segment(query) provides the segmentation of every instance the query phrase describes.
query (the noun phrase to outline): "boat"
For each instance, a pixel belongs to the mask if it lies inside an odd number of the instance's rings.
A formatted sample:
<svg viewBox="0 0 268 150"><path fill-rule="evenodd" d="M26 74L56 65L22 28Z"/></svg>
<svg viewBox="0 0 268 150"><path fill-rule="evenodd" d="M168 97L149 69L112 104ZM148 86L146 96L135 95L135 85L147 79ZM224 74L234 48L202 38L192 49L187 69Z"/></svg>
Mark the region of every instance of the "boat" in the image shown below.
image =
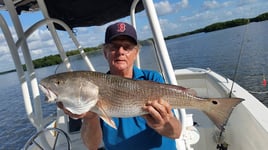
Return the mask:
<svg viewBox="0 0 268 150"><path fill-rule="evenodd" d="M59 52L60 56L67 71L73 71L71 64L64 50L57 31L59 30L66 31L69 35L79 51L89 70L95 71L94 66L86 54L73 33L72 29L76 27L87 27L91 26L102 25L126 16L130 16L132 25L136 28L136 22L135 13L142 11L146 11L148 19L153 35L153 42L160 70L164 77L167 83L187 87L195 90L198 96L208 98L236 97L245 99L242 103L235 107L225 127L225 131L220 131L201 111L180 109L175 111L176 116L181 120L183 129L181 137L176 140L177 148L181 150L209 150L213 149L226 150L262 150L267 149L268 131L268 108L248 91L232 80L217 73L210 69L195 68L173 69L164 38L160 26L157 14L152 0L111 0L107 1L101 0L96 1L82 0L75 1L71 0L0 0L1 11L8 11L15 28L18 39L15 41L8 26L4 17L0 15L0 26L6 40L15 65L17 74L23 95L23 99L27 116L37 132L31 137L22 149L77 149L81 150L86 149L81 140L79 127L73 130L70 123L73 121L59 109L53 114L43 118L43 111L38 84L38 78L32 62L30 51L27 42L27 38L37 29L42 26L47 26L54 40ZM21 20L17 17L24 11L28 12L35 11L41 11L44 17L26 30L22 29ZM21 48L27 69L25 73L18 51ZM140 66L140 59L137 59L137 66ZM101 144L100 149L106 148L104 144Z"/></svg>

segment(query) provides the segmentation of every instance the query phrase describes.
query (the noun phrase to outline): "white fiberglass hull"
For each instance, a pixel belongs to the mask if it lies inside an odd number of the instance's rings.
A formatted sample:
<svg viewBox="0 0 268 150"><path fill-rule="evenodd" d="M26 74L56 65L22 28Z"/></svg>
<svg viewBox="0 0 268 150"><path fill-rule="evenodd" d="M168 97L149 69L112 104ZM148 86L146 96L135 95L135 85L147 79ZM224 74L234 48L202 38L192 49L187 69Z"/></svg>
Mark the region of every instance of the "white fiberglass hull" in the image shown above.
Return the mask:
<svg viewBox="0 0 268 150"><path fill-rule="evenodd" d="M229 150L262 150L267 149L268 131L268 109L257 99L246 90L237 84L234 84L232 91L232 97L237 97L245 99L242 103L235 108L230 117L226 126L225 130L222 134L222 138L220 142L227 146ZM194 89L199 97L228 97L231 88L233 84L231 80L223 77L210 70L207 70L195 68L188 68L174 71L179 85ZM196 126L200 133L200 139L197 144L193 145L195 150L201 150L216 149L219 141L218 137L220 133L207 117L201 112L192 110L187 110L187 113L192 113L194 122L196 122Z"/></svg>

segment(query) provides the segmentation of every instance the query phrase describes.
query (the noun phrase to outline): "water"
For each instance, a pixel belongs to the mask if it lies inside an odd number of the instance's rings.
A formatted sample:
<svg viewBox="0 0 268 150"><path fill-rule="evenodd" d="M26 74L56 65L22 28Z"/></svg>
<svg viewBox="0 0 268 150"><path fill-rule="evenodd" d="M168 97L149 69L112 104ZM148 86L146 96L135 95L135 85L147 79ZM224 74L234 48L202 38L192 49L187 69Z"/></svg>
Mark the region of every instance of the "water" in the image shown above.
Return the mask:
<svg viewBox="0 0 268 150"><path fill-rule="evenodd" d="M253 92L255 96L263 102L268 107L268 88L262 85L263 79L264 77L268 76L268 43L264 40L268 38L268 21L260 23L254 23L244 26L208 33L203 33L189 36L178 39L174 39L167 42L167 46L169 51L174 68L196 67L205 68L209 68L225 76L234 80L246 89ZM236 73L235 70L237 65L240 54L240 62Z"/></svg>
<svg viewBox="0 0 268 150"><path fill-rule="evenodd" d="M235 69L238 62L240 51L242 48L240 63L235 78L238 83L249 91L258 92L263 92L268 91L267 87L262 86L263 77L268 76L268 42L264 41L268 38L268 22L262 22L260 23L253 23L249 25L208 33L202 33L167 41L167 44L172 63L175 69L190 67L209 68L229 78L234 79ZM22 99L22 95L16 73L7 73L9 74L0 75L0 100L0 126L1 130L0 135L0 149L9 149L13 150L22 148L26 142L36 131L27 119ZM97 71L105 72L108 69L107 64L101 52L91 53L90 57L93 63L99 68ZM144 46L141 52L141 57L146 58L142 65L146 68L157 69L159 68L151 68L151 65L155 63L155 60L151 62L152 54L150 47ZM57 66L52 66L44 68L37 69L38 80L46 76L63 71L61 67L57 68ZM44 116L46 116L50 113L55 111L56 107L53 105L42 102L45 109ZM253 94L258 98L268 107L268 94ZM85 65L82 64L80 60L74 57L72 61L74 65L79 64L77 69L87 69Z"/></svg>

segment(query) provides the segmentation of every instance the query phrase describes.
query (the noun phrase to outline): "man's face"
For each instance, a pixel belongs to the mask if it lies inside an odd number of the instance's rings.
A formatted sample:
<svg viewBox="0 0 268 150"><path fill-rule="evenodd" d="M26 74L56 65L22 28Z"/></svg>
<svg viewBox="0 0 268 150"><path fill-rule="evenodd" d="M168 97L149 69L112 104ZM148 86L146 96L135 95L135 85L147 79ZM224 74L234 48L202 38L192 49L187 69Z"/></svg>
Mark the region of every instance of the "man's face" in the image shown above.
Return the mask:
<svg viewBox="0 0 268 150"><path fill-rule="evenodd" d="M111 43L105 44L105 46L104 50L105 56L109 64L111 72L112 71L116 71L118 72L130 69L134 68L133 67L133 65L138 53L138 47L129 37L125 36L120 36L111 41Z"/></svg>

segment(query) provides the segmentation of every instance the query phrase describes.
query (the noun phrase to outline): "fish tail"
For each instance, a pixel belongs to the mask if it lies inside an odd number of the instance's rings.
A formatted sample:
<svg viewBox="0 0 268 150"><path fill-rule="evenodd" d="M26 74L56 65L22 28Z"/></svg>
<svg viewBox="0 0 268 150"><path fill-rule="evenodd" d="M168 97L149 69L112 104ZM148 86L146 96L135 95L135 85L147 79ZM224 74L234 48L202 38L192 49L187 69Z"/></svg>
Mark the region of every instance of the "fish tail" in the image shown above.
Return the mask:
<svg viewBox="0 0 268 150"><path fill-rule="evenodd" d="M207 115L214 123L220 130L224 130L224 127L226 124L235 106L239 104L239 103L243 101L243 99L237 98L215 98L211 99L208 99L209 105L210 106L204 107L206 108L202 111L207 114Z"/></svg>

